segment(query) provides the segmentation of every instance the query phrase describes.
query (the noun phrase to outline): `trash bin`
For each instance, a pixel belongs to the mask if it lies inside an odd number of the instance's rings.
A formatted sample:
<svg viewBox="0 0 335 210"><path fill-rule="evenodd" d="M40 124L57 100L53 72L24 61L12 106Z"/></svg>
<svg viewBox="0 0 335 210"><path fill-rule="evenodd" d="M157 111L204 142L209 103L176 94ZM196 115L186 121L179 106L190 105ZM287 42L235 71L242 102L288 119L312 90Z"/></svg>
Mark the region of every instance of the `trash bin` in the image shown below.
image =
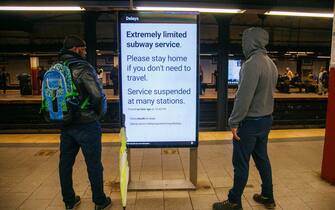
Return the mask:
<svg viewBox="0 0 335 210"><path fill-rule="evenodd" d="M31 77L30 75L26 73L23 73L18 76L18 77L20 88L20 94L23 95L32 95L32 88L31 81Z"/></svg>

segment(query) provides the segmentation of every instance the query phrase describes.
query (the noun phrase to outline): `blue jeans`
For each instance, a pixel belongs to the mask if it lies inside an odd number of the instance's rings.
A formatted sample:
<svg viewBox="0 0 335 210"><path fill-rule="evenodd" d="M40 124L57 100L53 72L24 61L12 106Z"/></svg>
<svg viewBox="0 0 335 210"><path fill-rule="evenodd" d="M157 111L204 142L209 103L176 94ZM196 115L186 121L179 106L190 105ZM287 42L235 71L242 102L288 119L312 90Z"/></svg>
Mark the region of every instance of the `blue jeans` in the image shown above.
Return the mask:
<svg viewBox="0 0 335 210"><path fill-rule="evenodd" d="M73 203L75 198L75 193L73 187L72 175L72 171L75 160L80 148L81 148L84 156L87 167L88 176L90 181L92 190L93 202L99 205L104 203L106 199L103 188L103 168L101 160L101 137L102 133L100 123L98 122L92 122L92 123L77 125L73 125L66 127L62 128L61 132L60 153L59 171L62 194L64 203L69 204Z"/></svg>
<svg viewBox="0 0 335 210"><path fill-rule="evenodd" d="M240 124L238 130L238 134L241 139L239 141L233 140L233 157L234 177L234 181L233 188L229 192L228 198L230 202L236 203L241 205L241 198L244 189L247 183L249 172L249 163L251 154L253 158L260 175L262 182L262 195L267 197L273 200L273 193L272 178L271 165L268 157L267 150L268 135L272 124L272 116L268 116L260 117L246 117Z"/></svg>

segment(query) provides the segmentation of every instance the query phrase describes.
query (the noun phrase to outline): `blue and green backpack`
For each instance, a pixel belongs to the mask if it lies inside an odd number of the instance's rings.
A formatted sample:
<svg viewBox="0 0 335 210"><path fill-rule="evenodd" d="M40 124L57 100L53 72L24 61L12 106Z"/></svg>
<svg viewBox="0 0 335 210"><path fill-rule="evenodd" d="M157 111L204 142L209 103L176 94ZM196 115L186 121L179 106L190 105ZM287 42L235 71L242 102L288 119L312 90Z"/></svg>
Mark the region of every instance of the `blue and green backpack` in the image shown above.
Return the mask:
<svg viewBox="0 0 335 210"><path fill-rule="evenodd" d="M68 66L79 61L66 61L57 63L48 69L44 76L42 84L42 101L41 110L47 122L55 122L70 123L73 117L73 114L80 109L85 109L88 105L89 101L87 97L80 105L79 95L75 85L74 85L71 72Z"/></svg>

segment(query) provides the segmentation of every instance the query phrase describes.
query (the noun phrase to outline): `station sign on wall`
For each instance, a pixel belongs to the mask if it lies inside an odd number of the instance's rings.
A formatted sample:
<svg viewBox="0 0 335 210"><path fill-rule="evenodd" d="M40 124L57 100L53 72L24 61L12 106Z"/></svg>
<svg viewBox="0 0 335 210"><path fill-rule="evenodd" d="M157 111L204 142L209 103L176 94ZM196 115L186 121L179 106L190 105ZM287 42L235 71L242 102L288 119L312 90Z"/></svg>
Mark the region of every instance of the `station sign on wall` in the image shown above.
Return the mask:
<svg viewBox="0 0 335 210"><path fill-rule="evenodd" d="M196 147L198 143L198 110L199 98L198 93L199 75L198 71L199 63L198 13L164 12L120 12L118 29L119 37L119 60L121 88L120 87L121 113L124 115L128 147Z"/></svg>

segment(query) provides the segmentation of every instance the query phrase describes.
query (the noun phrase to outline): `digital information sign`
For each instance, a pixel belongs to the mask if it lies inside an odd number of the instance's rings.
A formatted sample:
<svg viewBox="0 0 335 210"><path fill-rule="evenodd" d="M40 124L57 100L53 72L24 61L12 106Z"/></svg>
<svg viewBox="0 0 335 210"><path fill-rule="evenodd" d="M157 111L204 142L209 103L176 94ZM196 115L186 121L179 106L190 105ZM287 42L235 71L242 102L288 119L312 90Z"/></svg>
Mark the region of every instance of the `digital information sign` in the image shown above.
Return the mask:
<svg viewBox="0 0 335 210"><path fill-rule="evenodd" d="M198 89L199 79L198 68L199 64L198 31L198 13L162 12L120 12L118 29L119 37L119 66L121 86L120 91L121 109L125 122L127 141L127 147L194 147L198 146L198 107L199 102Z"/></svg>
<svg viewBox="0 0 335 210"><path fill-rule="evenodd" d="M239 81L239 75L241 67L242 61L240 60L233 60L229 59L228 64L228 84L231 85L238 85Z"/></svg>

